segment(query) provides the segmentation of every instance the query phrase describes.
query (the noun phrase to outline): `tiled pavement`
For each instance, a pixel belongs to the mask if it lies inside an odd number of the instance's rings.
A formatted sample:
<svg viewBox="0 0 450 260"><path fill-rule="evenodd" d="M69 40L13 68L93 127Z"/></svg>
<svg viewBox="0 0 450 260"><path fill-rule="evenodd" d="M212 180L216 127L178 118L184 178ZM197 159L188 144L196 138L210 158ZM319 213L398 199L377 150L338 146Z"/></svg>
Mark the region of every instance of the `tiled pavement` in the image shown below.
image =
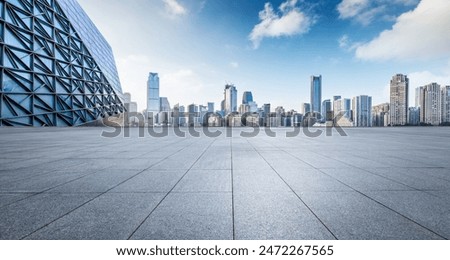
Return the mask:
<svg viewBox="0 0 450 260"><path fill-rule="evenodd" d="M238 240L249 239L450 239L450 128L414 128L346 129L348 137L343 137L334 132L333 136L308 137L302 134L292 138L285 137L286 129L275 129L277 137L269 137L262 131L257 137L245 138L238 135L243 129L234 129L232 138L223 134L218 137L176 137L171 130L169 136L158 138L149 137L138 138L138 129L131 129L131 137L103 138L100 133L112 129L92 128L44 129L2 128L0 132L0 239L191 239Z"/></svg>

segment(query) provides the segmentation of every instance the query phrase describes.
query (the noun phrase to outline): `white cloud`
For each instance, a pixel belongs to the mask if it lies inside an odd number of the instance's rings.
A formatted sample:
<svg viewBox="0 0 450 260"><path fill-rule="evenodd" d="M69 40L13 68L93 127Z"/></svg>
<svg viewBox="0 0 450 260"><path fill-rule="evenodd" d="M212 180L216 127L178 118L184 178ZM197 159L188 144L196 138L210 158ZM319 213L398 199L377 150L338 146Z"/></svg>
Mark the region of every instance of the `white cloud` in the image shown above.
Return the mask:
<svg viewBox="0 0 450 260"><path fill-rule="evenodd" d="M199 100L205 92L206 90L201 78L194 70L190 69L181 69L173 72L163 73L160 74L160 95L168 97L170 102L172 106L179 102L185 105L187 105L193 102L198 103L203 100Z"/></svg>
<svg viewBox="0 0 450 260"><path fill-rule="evenodd" d="M342 19L353 19L362 24L363 25L367 25L374 21L376 18L380 17L384 20L390 20L392 16L386 13L393 8L390 8L397 5L409 6L416 5L419 0L354 0L342 0L342 2L336 7L340 15L339 18Z"/></svg>
<svg viewBox="0 0 450 260"><path fill-rule="evenodd" d="M164 2L166 11L169 15L174 16L183 15L187 13L187 12L186 8L181 5L181 4L176 1L178 0L161 0Z"/></svg>
<svg viewBox="0 0 450 260"><path fill-rule="evenodd" d="M231 62L230 65L232 68L239 68L239 63L237 62Z"/></svg>
<svg viewBox="0 0 450 260"><path fill-rule="evenodd" d="M422 71L418 72L414 72L407 75L410 80L410 86L414 88L432 83L437 83L443 86L446 85L444 86L450 85L450 73L437 75L429 71Z"/></svg>
<svg viewBox="0 0 450 260"><path fill-rule="evenodd" d="M259 12L260 24L255 25L249 36L249 38L253 43L254 48L257 49L264 38L269 37L271 38L276 37L289 36L301 34L308 32L313 22L311 18L309 17L296 6L298 0L288 0L281 4L277 13L270 3L266 3L263 10Z"/></svg>
<svg viewBox="0 0 450 260"><path fill-rule="evenodd" d="M395 24L392 29L383 31L380 35L371 41L360 46L356 50L356 56L361 59L366 60L389 60L393 59L408 60L423 60L435 58L446 58L450 57L450 0L422 0L415 10L405 13L398 17Z"/></svg>
<svg viewBox="0 0 450 260"><path fill-rule="evenodd" d="M353 51L360 46L361 43L356 43L351 41L348 35L344 34L340 39L339 37L338 44L339 42L339 47L347 51Z"/></svg>

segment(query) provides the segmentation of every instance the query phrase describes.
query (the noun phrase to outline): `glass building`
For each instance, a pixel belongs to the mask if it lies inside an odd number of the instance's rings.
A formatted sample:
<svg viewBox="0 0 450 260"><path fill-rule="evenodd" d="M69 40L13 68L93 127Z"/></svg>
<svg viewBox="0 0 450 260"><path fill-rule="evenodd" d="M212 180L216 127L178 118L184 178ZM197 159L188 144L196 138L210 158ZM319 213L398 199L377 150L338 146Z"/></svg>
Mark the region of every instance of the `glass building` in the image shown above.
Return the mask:
<svg viewBox="0 0 450 260"><path fill-rule="evenodd" d="M159 82L159 78L158 73L149 73L149 76L147 84L147 113L150 115L152 112L154 117L155 116L160 112L160 105L161 107L160 101Z"/></svg>
<svg viewBox="0 0 450 260"><path fill-rule="evenodd" d="M243 94L242 104L248 105L251 102L253 102L253 97L252 92L247 91L246 90Z"/></svg>
<svg viewBox="0 0 450 260"><path fill-rule="evenodd" d="M322 99L322 77L321 75L319 76L311 76L311 112L316 113L321 113Z"/></svg>
<svg viewBox="0 0 450 260"><path fill-rule="evenodd" d="M226 85L224 95L225 99L224 107L225 105L225 115L227 115L234 112L237 112L238 109L237 104L237 95L238 95L236 87L233 85Z"/></svg>
<svg viewBox="0 0 450 260"><path fill-rule="evenodd" d="M1 0L0 8L0 126L73 126L82 125L112 115L124 112L122 91L112 50L107 42L78 3L74 0Z"/></svg>

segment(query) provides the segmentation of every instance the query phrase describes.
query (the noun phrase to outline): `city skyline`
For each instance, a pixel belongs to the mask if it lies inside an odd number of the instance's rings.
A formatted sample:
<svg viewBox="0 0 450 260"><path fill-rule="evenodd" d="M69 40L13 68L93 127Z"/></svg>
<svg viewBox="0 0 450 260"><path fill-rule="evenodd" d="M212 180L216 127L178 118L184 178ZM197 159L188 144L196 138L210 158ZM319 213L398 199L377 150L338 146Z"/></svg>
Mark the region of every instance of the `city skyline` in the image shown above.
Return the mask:
<svg viewBox="0 0 450 260"><path fill-rule="evenodd" d="M280 105L299 110L301 103L309 100L309 75L325 75L323 98L338 94L347 97L362 95L372 95L374 104L381 104L389 98L389 85L385 79L396 73L408 75L412 89L434 82L443 85L450 84L450 51L444 43L449 41L443 25L449 24L447 15L450 5L447 1L378 1L372 4L362 0L360 5L354 5L352 0L319 2L313 4L309 1L259 1L248 3L179 0L175 1L154 0L146 2L128 1L124 3L119 1L95 2L79 0L82 5L111 44L117 58L118 68L124 91L133 93L141 111L145 106L145 93L143 89L148 71L159 71L162 85L167 86L160 95L171 97L181 103L206 103L210 101L220 105L221 99L216 94L228 82L233 82L238 88L251 90L260 103L271 102L273 107ZM401 40L402 50L396 48L397 43L389 42L382 35L393 35L392 40ZM276 33L263 30L278 25L285 31ZM119 12L130 17L129 21L115 21ZM424 9L431 14L426 24L423 15ZM363 51L373 48L372 57ZM388 51L377 48L383 43ZM415 33L417 28L428 35ZM168 1L178 5L167 5ZM151 37L157 32L159 37ZM137 39L130 42L124 39ZM411 105L414 97L410 95ZM405 26L406 22L412 26Z"/></svg>

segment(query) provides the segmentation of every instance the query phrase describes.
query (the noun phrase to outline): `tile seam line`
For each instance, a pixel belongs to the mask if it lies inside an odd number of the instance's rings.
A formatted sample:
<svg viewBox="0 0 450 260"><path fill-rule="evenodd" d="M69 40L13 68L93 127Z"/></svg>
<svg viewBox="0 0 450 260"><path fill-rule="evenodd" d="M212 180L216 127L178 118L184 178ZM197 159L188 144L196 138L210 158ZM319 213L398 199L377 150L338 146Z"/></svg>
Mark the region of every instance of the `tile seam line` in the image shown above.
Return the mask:
<svg viewBox="0 0 450 260"><path fill-rule="evenodd" d="M302 160L296 156L282 149L280 149L284 152L290 154L290 155L295 157L296 159L308 164L315 169L335 180L344 185L348 187L359 194L380 205L400 216L404 218L418 226L439 237L445 240L449 240L446 237L428 228L417 222L395 210L384 204L367 195L360 191L341 181L332 176L317 168Z"/></svg>
<svg viewBox="0 0 450 260"><path fill-rule="evenodd" d="M246 139L246 140L254 150L254 151L258 153L261 158L267 163L278 176L288 187L295 195L300 201L313 215L329 233L333 236L335 240L339 240L337 237L328 227L306 203L293 189L281 176L278 172L266 159L263 155L261 155L259 151L257 151L253 144Z"/></svg>
<svg viewBox="0 0 450 260"><path fill-rule="evenodd" d="M67 212L61 216L44 225L30 233L20 238L19 240L23 240L32 235L43 229L62 218L74 212L75 211L91 202L105 194L122 184L137 176L150 169L155 165L165 160L171 156L167 156L167 158L162 159L149 167L141 171L127 179L107 190L88 200L77 207ZM175 154L183 150L188 146L186 146L175 153ZM46 191L39 193L40 194L46 193L44 192ZM56 188L54 187L50 189L49 190ZM34 196L38 195L39 194L35 194Z"/></svg>
<svg viewBox="0 0 450 260"><path fill-rule="evenodd" d="M183 175L171 189L165 195L159 202L143 220L136 228L128 237L127 240L131 240L131 239L135 234L150 217L169 195L190 171L193 167L200 159L212 145L216 140L215 138L205 149L191 166ZM187 146L183 148L183 150L188 147L189 146Z"/></svg>

